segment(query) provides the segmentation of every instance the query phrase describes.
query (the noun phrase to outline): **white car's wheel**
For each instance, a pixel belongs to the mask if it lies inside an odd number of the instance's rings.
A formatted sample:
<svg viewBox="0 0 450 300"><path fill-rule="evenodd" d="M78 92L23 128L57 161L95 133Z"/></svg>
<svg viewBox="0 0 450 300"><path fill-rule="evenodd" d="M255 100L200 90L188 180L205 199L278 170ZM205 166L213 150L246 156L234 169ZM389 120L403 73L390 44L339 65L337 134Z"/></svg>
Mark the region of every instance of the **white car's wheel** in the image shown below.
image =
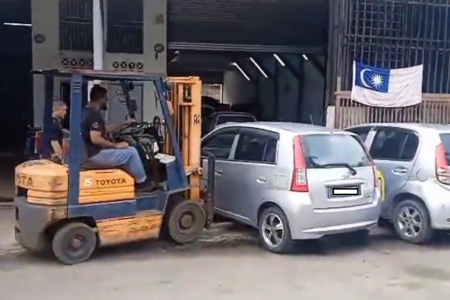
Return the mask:
<svg viewBox="0 0 450 300"><path fill-rule="evenodd" d="M289 223L284 213L280 208L276 206L272 206L264 210L261 215L259 221L259 234L261 241L266 249L272 252L277 253L288 253L293 251L295 242L292 240L290 230Z"/></svg>
<svg viewBox="0 0 450 300"><path fill-rule="evenodd" d="M413 199L407 200L401 202L395 207L393 215L393 225L398 236L404 241L415 244L424 244L430 241L433 237L435 232L431 225L431 222L428 210L420 201Z"/></svg>

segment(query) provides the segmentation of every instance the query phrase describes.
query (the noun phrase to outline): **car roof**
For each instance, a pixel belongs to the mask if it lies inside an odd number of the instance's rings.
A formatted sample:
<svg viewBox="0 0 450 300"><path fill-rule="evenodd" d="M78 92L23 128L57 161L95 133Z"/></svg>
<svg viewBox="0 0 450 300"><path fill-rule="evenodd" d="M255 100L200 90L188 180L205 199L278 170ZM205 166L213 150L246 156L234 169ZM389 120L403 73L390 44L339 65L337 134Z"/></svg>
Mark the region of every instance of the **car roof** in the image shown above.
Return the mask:
<svg viewBox="0 0 450 300"><path fill-rule="evenodd" d="M266 122L256 121L258 122L240 123L234 123L226 124L220 128L235 126L250 128L254 128L267 130L279 132L300 133L298 132L309 133L326 133L324 132L333 133L344 133L345 131L338 129L334 129L321 126L301 123L283 122Z"/></svg>
<svg viewBox="0 0 450 300"><path fill-rule="evenodd" d="M244 112L225 111L218 111L220 112L216 112L212 114L213 116L222 115L239 115L250 116L254 117L254 115L250 113Z"/></svg>
<svg viewBox="0 0 450 300"><path fill-rule="evenodd" d="M384 126L389 127L393 127L405 129L408 129L420 132L425 131L429 131L431 130L441 132L450 132L450 125L441 124L423 123L367 123L349 127L350 128L367 127Z"/></svg>

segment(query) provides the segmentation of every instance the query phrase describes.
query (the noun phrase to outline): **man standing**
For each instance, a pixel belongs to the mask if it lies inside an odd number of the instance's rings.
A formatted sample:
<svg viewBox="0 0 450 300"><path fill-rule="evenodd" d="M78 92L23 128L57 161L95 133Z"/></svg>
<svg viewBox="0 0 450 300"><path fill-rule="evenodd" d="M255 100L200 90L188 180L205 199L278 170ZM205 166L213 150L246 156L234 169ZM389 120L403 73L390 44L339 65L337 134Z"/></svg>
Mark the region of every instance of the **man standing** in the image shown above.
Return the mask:
<svg viewBox="0 0 450 300"><path fill-rule="evenodd" d="M61 162L63 158L62 144L63 142L63 127L62 123L66 115L67 111L67 105L63 101L57 100L53 102L53 107L52 122L50 134L51 148L52 146L51 156L52 160L55 160Z"/></svg>
<svg viewBox="0 0 450 300"><path fill-rule="evenodd" d="M126 124L134 122L134 120L128 120L120 124L110 124L106 125L101 115L101 111L107 109L108 98L106 89L97 85L90 90L90 102L85 108L82 115L81 132L82 138L85 144L87 155L90 161L97 164L113 168L119 166L123 166L126 171L135 178L136 188L140 190L148 190L152 187L146 184L147 177L140 157L136 148L130 146L125 142L115 143L108 140L106 134L112 132L116 131Z"/></svg>

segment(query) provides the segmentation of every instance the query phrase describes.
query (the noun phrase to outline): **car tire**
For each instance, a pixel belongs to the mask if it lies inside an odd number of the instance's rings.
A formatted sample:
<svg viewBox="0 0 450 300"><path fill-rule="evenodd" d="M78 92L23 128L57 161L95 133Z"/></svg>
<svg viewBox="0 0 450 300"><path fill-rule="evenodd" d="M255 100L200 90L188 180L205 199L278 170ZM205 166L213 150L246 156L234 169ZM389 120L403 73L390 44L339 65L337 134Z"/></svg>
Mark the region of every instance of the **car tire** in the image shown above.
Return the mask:
<svg viewBox="0 0 450 300"><path fill-rule="evenodd" d="M87 260L90 258L97 246L97 236L93 228L83 223L77 223L68 223L58 230L54 236L52 242L52 250L55 257L62 263L68 265L78 264ZM74 245L76 239L76 247Z"/></svg>
<svg viewBox="0 0 450 300"><path fill-rule="evenodd" d="M431 221L429 213L426 207L421 201L413 199L401 201L396 207L393 212L393 225L396 233L401 240L413 244L424 244L430 241L433 237L435 232L431 225ZM420 230L417 225L420 219ZM406 225L410 229L405 229ZM413 229L415 234L411 234Z"/></svg>
<svg viewBox="0 0 450 300"><path fill-rule="evenodd" d="M271 206L263 211L260 217L258 222L259 236L262 243L265 248L269 251L274 253L283 254L291 253L294 250L295 242L291 237L290 226L287 218L283 211L279 207L275 206ZM278 224L281 224L281 228L280 228Z"/></svg>

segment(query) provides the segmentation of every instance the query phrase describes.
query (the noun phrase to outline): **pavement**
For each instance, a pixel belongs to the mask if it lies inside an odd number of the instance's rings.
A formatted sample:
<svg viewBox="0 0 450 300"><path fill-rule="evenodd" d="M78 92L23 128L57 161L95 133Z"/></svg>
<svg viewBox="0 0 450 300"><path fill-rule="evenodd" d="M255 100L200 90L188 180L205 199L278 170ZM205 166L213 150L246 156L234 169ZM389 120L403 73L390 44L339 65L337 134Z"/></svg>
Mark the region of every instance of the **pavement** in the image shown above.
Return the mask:
<svg viewBox="0 0 450 300"><path fill-rule="evenodd" d="M259 245L254 231L240 228L217 228L208 233L198 242L183 246L175 246L160 242L149 242L101 250L88 262L72 266L63 266L50 259L33 257L21 250L13 241L13 209L0 209L0 265L1 299L15 300L32 299L43 297L49 300L77 300L81 298L101 300L140 300L146 297L155 300L208 300L212 299L223 300L271 300L275 299L294 300L302 299L327 300L331 298L338 300L391 300L406 299L411 300L444 299L450 297L450 266L448 262L450 243L445 237L429 246L407 245L396 240L388 231L375 230L369 245L362 245L343 237L334 241L302 243L296 255L277 255L266 252Z"/></svg>
<svg viewBox="0 0 450 300"><path fill-rule="evenodd" d="M14 172L15 166L21 163L25 159L19 156L14 153L2 152L0 155L0 166L1 164L0 173L0 203L9 202L13 201L14 195Z"/></svg>

